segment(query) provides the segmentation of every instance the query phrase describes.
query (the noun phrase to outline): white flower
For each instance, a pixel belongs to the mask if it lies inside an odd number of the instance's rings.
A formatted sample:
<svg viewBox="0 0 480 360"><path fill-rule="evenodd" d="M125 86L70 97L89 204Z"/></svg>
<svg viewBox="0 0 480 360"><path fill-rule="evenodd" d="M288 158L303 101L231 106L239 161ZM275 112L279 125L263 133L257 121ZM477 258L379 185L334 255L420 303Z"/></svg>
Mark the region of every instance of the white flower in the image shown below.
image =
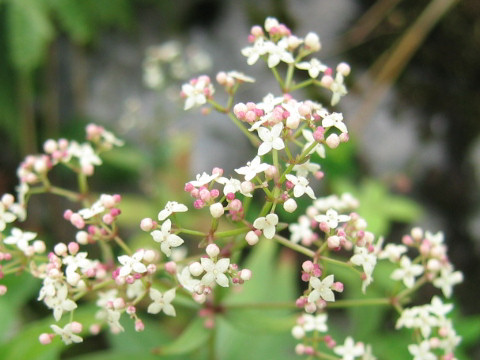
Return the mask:
<svg viewBox="0 0 480 360"><path fill-rule="evenodd" d="M127 255L123 255L118 257L118 261L123 265L120 269L119 276L123 277L129 275L133 271L137 273L143 273L147 271L146 266L142 262L144 254L144 250L142 249L134 253L131 257Z"/></svg>
<svg viewBox="0 0 480 360"><path fill-rule="evenodd" d="M248 82L252 83L255 82L255 79L240 72L236 71L229 71L228 73L227 71L227 76L231 77L237 80L244 82Z"/></svg>
<svg viewBox="0 0 480 360"><path fill-rule="evenodd" d="M359 342L355 343L352 337L347 337L345 341L344 345L340 345L335 347L334 350L335 354L342 356L342 360L352 360L363 355L365 350L364 347L363 343Z"/></svg>
<svg viewBox="0 0 480 360"><path fill-rule="evenodd" d="M331 103L332 106L336 105L340 100L341 97L347 94L347 90L344 84L344 78L342 74L338 73L337 73L335 78L332 84L331 84L329 88L332 92L332 96Z"/></svg>
<svg viewBox="0 0 480 360"><path fill-rule="evenodd" d="M272 239L274 237L275 233L275 227L278 223L278 216L275 214L271 213L271 214L266 215L266 217L260 217L255 220L253 224L255 228L263 231L263 235L268 239Z"/></svg>
<svg viewBox="0 0 480 360"><path fill-rule="evenodd" d="M53 280L47 277L45 278L43 286L40 292L38 300L43 300L47 307L53 310L53 314L56 321L60 320L62 316L64 311L71 311L77 308L77 304L72 300L67 298L68 296L68 289L67 285L63 282L58 280Z"/></svg>
<svg viewBox="0 0 480 360"><path fill-rule="evenodd" d="M259 57L266 54L267 50L264 39L260 37L255 40L253 46L249 47L247 47L241 50L242 55L243 55L247 57L247 65L251 65L255 64Z"/></svg>
<svg viewBox="0 0 480 360"><path fill-rule="evenodd" d="M312 238L314 234L311 227L311 220L307 216L303 215L298 218L298 223L293 223L289 225L289 230L291 234L290 239L293 243L297 243L304 240L308 240Z"/></svg>
<svg viewBox="0 0 480 360"><path fill-rule="evenodd" d="M313 173L314 174L320 170L320 165L315 163L311 163L310 160L308 160L304 162L303 163L294 165L295 166L291 169L296 172L296 176L299 177L307 177L309 173Z"/></svg>
<svg viewBox="0 0 480 360"><path fill-rule="evenodd" d="M349 259L352 263L358 266L362 266L364 272L370 280L377 262L377 258L375 254L368 251L367 248L355 246L354 250L355 254Z"/></svg>
<svg viewBox="0 0 480 360"><path fill-rule="evenodd" d="M394 270L392 274L391 273L391 278L395 280L402 280L406 287L409 288L413 287L415 281L415 277L421 275L424 271L424 267L419 264L412 264L411 260L406 256L402 256L400 263L401 268Z"/></svg>
<svg viewBox="0 0 480 360"><path fill-rule="evenodd" d="M283 102L284 98L282 97L275 97L273 94L269 93L263 98L261 102L256 105L256 107L263 110L265 114L272 112L276 105L278 105Z"/></svg>
<svg viewBox="0 0 480 360"><path fill-rule="evenodd" d="M268 40L265 44L265 49L268 54L268 58L267 63L269 68L272 68L278 65L281 61L287 63L293 63L294 61L293 55L288 51L288 40L285 38L276 43L276 44Z"/></svg>
<svg viewBox="0 0 480 360"><path fill-rule="evenodd" d="M325 158L325 147L314 139L312 131L306 129L302 129L302 134L306 141L306 143L303 148L302 152L313 145L313 143L317 145L308 153L311 154L314 152L318 152L317 153L321 158Z"/></svg>
<svg viewBox="0 0 480 360"><path fill-rule="evenodd" d="M338 129L343 133L348 133L348 130L346 126L343 122L343 114L339 113L334 112L334 113L328 115L323 118L322 122L322 126L326 128L334 126Z"/></svg>
<svg viewBox="0 0 480 360"><path fill-rule="evenodd" d="M171 222L168 218L162 225L160 230L155 230L150 233L153 238L153 240L161 244L160 246L163 253L168 256L171 256L171 247L177 247L183 244L184 240L177 235L171 233Z"/></svg>
<svg viewBox="0 0 480 360"><path fill-rule="evenodd" d="M184 110L188 110L196 106L202 105L206 103L207 99L206 92L211 95L214 93L214 89L207 76L200 76L200 77L189 83L182 85L182 93L186 98L185 103Z"/></svg>
<svg viewBox="0 0 480 360"><path fill-rule="evenodd" d="M101 165L102 163L101 159L95 152L91 145L88 143L79 144L73 140L69 145L68 149L68 153L70 156L78 158L82 170L88 174L88 170L85 170L90 168L94 165Z"/></svg>
<svg viewBox="0 0 480 360"><path fill-rule="evenodd" d="M204 185L208 184L212 181L219 177L219 174L217 173L210 175L205 172L201 173L203 174L197 174L196 176L196 180L190 181L189 183L194 186L196 187L200 187Z"/></svg>
<svg viewBox="0 0 480 360"><path fill-rule="evenodd" d="M177 278L181 286L188 291L194 293L200 284L200 280L192 278L188 265L182 269L182 270L177 273Z"/></svg>
<svg viewBox="0 0 480 360"><path fill-rule="evenodd" d="M175 288L171 289L167 291L163 294L159 291L153 288L151 288L149 293L150 297L153 301L149 306L147 312L152 314L156 314L163 310L166 315L172 316L176 316L175 310L171 303L175 297Z"/></svg>
<svg viewBox="0 0 480 360"><path fill-rule="evenodd" d="M66 279L69 283L73 285L76 281L78 275L76 272L78 268L83 272L87 270L92 267L93 263L90 259L87 258L87 252L78 252L75 256L69 255L62 259L63 264L67 265L65 269Z"/></svg>
<svg viewBox="0 0 480 360"><path fill-rule="evenodd" d="M308 297L308 303L312 303L316 302L321 297L323 300L332 302L335 301L334 292L330 289L334 281L334 275L329 275L322 280L316 277L310 277L310 285L313 289Z"/></svg>
<svg viewBox="0 0 480 360"><path fill-rule="evenodd" d="M105 208L102 201L98 200L89 208L85 208L78 211L78 214L83 217L82 218L86 220L91 218L105 211Z"/></svg>
<svg viewBox="0 0 480 360"><path fill-rule="evenodd" d="M83 340L80 336L76 335L72 330L72 323L68 323L62 328L54 324L50 326L51 328L56 334L61 336L63 342L67 345L71 344L72 343L81 343Z"/></svg>
<svg viewBox="0 0 480 360"><path fill-rule="evenodd" d="M350 220L350 216L346 215L340 215L333 209L328 209L325 215L319 215L315 216L315 220L320 223L324 222L328 224L329 228L333 229L337 228L339 222L346 222Z"/></svg>
<svg viewBox="0 0 480 360"><path fill-rule="evenodd" d="M185 212L188 211L188 207L183 204L173 201L168 201L164 209L159 212L158 216L158 220L161 221L165 220L165 219L173 213L181 212Z"/></svg>
<svg viewBox="0 0 480 360"><path fill-rule="evenodd" d="M437 360L437 356L433 353L431 352L430 343L428 340L423 340L419 345L415 344L412 344L408 345L408 349L411 355L413 355L413 360Z"/></svg>
<svg viewBox="0 0 480 360"><path fill-rule="evenodd" d="M312 188L309 185L309 184L308 180L304 177L298 176L298 177L291 174L287 174L286 177L294 186L293 191L293 193L295 197L299 197L305 194L307 194L310 198L315 199L316 199L315 195Z"/></svg>
<svg viewBox="0 0 480 360"><path fill-rule="evenodd" d="M296 64L297 69L307 70L310 77L314 79L318 77L320 73L323 73L328 67L315 58L313 58L308 62L303 62Z"/></svg>
<svg viewBox="0 0 480 360"><path fill-rule="evenodd" d="M390 262L395 262L399 261L402 255L403 254L407 252L407 247L403 245L391 244L387 244L383 250L379 253L379 257L380 259L384 259L388 258Z"/></svg>
<svg viewBox="0 0 480 360"><path fill-rule="evenodd" d="M10 236L7 237L2 241L6 244L12 245L16 245L20 250L25 252L29 246L29 241L34 240L37 235L36 233L30 232L25 232L18 228L12 228Z"/></svg>
<svg viewBox="0 0 480 360"><path fill-rule="evenodd" d="M328 332L328 328L326 323L327 319L327 315L326 313L322 313L315 316L310 314L304 314L302 315L303 321L303 326L304 330L308 332L311 331Z"/></svg>
<svg viewBox="0 0 480 360"><path fill-rule="evenodd" d="M453 286L463 281L463 274L459 271L453 271L453 266L442 267L439 277L433 280L433 285L436 287L441 289L445 297L450 298L452 294L452 290Z"/></svg>
<svg viewBox="0 0 480 360"><path fill-rule="evenodd" d="M11 223L16 220L16 216L10 212L6 211L4 204L0 202L0 231L2 231L6 228L6 224L9 223Z"/></svg>
<svg viewBox="0 0 480 360"><path fill-rule="evenodd" d="M201 264L206 273L202 278L200 282L206 286L213 286L215 282L219 285L223 287L229 287L229 282L228 278L225 274L229 267L230 263L230 258L224 258L220 259L216 262L209 258L201 258Z"/></svg>
<svg viewBox="0 0 480 360"><path fill-rule="evenodd" d="M265 163L261 163L261 160L259 156L257 156L252 160L248 162L247 162L246 166L244 166L240 168L235 170L238 174L243 175L245 176L245 180L248 181L252 180L256 175L268 169L270 165Z"/></svg>
<svg viewBox="0 0 480 360"><path fill-rule="evenodd" d="M279 123L275 125L270 130L264 127L260 127L257 131L260 138L263 142L259 147L258 151L258 155L264 155L269 152L273 149L280 150L285 147L284 143L281 137L280 138L283 127L283 123Z"/></svg>

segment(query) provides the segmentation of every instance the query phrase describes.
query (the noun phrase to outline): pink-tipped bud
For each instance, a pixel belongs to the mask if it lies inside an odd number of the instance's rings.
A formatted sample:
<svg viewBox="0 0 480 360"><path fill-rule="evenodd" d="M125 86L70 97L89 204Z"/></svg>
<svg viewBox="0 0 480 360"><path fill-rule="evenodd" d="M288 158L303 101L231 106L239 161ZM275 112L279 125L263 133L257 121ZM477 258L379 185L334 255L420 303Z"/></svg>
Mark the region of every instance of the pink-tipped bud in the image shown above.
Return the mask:
<svg viewBox="0 0 480 360"><path fill-rule="evenodd" d="M144 331L145 327L143 321L140 320L140 319L135 322L135 331L140 332Z"/></svg>
<svg viewBox="0 0 480 360"><path fill-rule="evenodd" d="M165 264L165 270L169 273L173 275L175 275L177 270L177 266L175 262L174 261L170 261Z"/></svg>
<svg viewBox="0 0 480 360"><path fill-rule="evenodd" d="M79 244L75 242L70 242L68 245L68 250L71 255L76 255L79 250Z"/></svg>
<svg viewBox="0 0 480 360"><path fill-rule="evenodd" d="M83 325L80 323L75 321L70 324L72 332L77 334L82 332L83 328Z"/></svg>
<svg viewBox="0 0 480 360"><path fill-rule="evenodd" d="M42 345L46 345L51 343L54 336L54 334L42 333L39 337L39 341Z"/></svg>
<svg viewBox="0 0 480 360"><path fill-rule="evenodd" d="M302 263L302 269L307 273L309 273L313 271L314 267L313 261L307 260Z"/></svg>
<svg viewBox="0 0 480 360"><path fill-rule="evenodd" d="M340 282L335 282L334 284L333 282L331 289L332 287L332 290L339 292L343 292L344 288L344 284Z"/></svg>
<svg viewBox="0 0 480 360"><path fill-rule="evenodd" d="M240 277L243 281L247 281L251 279L252 275L252 271L248 269L242 269L240 272Z"/></svg>

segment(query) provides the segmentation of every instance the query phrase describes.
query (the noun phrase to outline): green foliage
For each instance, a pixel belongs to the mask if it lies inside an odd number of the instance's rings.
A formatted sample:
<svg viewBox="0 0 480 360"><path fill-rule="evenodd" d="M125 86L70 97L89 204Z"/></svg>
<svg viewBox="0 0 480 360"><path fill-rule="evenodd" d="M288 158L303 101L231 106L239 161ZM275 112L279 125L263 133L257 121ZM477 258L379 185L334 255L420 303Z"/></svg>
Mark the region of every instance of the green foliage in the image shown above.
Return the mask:
<svg viewBox="0 0 480 360"><path fill-rule="evenodd" d="M10 0L8 3L7 16L7 27L9 50L10 58L14 67L21 72L29 72L36 68L44 59L48 45L54 36L54 30L49 18L49 9L45 0Z"/></svg>
<svg viewBox="0 0 480 360"><path fill-rule="evenodd" d="M394 221L409 223L413 222L421 216L422 210L419 204L403 196L391 194L387 186L380 181L372 179L367 179L356 185L347 180L338 181L333 184L335 193L350 192L360 203L360 207L356 210L368 222L368 230L377 235L387 235L391 224Z"/></svg>

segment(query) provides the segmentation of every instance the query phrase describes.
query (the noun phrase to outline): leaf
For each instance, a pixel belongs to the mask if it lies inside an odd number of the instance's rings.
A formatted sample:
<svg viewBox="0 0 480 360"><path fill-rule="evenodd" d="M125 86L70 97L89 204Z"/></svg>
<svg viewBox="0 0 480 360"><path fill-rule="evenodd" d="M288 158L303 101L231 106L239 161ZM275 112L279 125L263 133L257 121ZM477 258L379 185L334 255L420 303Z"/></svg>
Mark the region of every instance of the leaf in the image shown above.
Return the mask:
<svg viewBox="0 0 480 360"><path fill-rule="evenodd" d="M166 355L178 355L187 354L197 349L206 343L210 336L210 332L204 326L204 319L198 317L191 321L187 328L183 331L181 335L172 342L164 346L159 347L155 351L155 353L163 356Z"/></svg>
<svg viewBox="0 0 480 360"><path fill-rule="evenodd" d="M87 8L84 6L82 1L72 0L49 0L51 6L55 11L55 13L62 27L73 39L76 43L84 44L90 41L93 36L93 26L90 15Z"/></svg>
<svg viewBox="0 0 480 360"><path fill-rule="evenodd" d="M47 346L41 344L38 340L39 335L45 332L51 332L50 325L56 322L51 317L30 323L21 329L23 330L7 343L0 345L0 359L5 360L17 360L21 359L36 360L50 360L59 358L60 353L65 347L64 343L59 339L54 339L52 343ZM90 325L94 323L95 319L95 314L97 309L94 305L89 307L85 307L75 311L74 316L74 320L83 324L83 335L87 334ZM61 321L62 325L68 321Z"/></svg>
<svg viewBox="0 0 480 360"><path fill-rule="evenodd" d="M54 35L54 30L48 18L48 9L44 0L12 0L8 3L7 12L7 24L9 51L12 63L17 70L24 72L30 72L41 64L46 54L47 47Z"/></svg>

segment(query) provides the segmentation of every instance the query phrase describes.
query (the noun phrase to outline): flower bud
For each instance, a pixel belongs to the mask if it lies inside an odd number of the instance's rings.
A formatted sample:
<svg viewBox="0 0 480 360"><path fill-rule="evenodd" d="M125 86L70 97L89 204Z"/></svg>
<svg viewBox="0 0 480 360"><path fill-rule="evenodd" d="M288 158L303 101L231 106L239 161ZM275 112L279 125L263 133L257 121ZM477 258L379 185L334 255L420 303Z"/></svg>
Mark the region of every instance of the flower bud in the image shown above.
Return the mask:
<svg viewBox="0 0 480 360"><path fill-rule="evenodd" d="M224 208L222 204L220 203L215 203L211 205L210 206L210 212L213 218L217 218L221 217L224 213Z"/></svg>
<svg viewBox="0 0 480 360"><path fill-rule="evenodd" d="M320 40L317 34L312 32L311 32L307 34L304 40L305 45L309 50L314 51L312 52L318 51L321 49L321 45Z"/></svg>
<svg viewBox="0 0 480 360"><path fill-rule="evenodd" d="M220 252L220 251L219 247L215 244L209 244L206 248L206 252L209 257L214 258L218 256Z"/></svg>
<svg viewBox="0 0 480 360"><path fill-rule="evenodd" d="M340 143L340 139L338 135L334 133L332 133L327 137L326 142L327 146L333 149L337 148Z"/></svg>
<svg viewBox="0 0 480 360"><path fill-rule="evenodd" d="M292 198L290 198L283 204L284 210L290 213L292 213L297 209L297 205L296 201Z"/></svg>
<svg viewBox="0 0 480 360"><path fill-rule="evenodd" d="M195 262L189 265L189 270L191 274L191 275L195 276L199 276L204 270L202 265L198 262Z"/></svg>
<svg viewBox="0 0 480 360"><path fill-rule="evenodd" d="M249 245L253 246L254 245L257 243L258 243L259 239L258 235L253 231L249 231L246 235L245 239Z"/></svg>

